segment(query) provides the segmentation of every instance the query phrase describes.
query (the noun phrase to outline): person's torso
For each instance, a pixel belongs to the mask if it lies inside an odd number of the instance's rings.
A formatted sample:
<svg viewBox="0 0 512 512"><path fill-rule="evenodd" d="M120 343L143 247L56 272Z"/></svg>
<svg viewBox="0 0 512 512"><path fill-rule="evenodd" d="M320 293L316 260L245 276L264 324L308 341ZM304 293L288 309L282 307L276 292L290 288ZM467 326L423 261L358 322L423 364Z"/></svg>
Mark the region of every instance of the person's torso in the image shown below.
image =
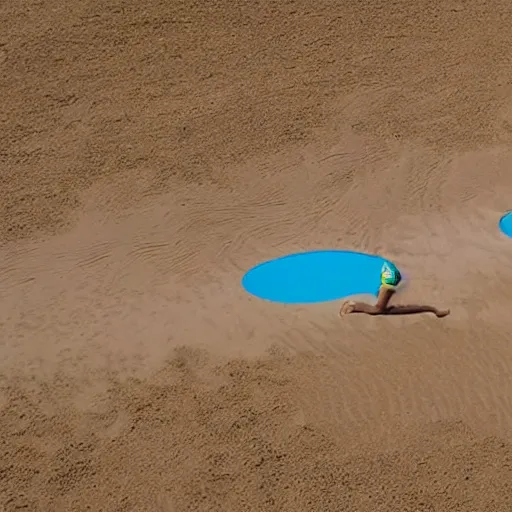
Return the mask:
<svg viewBox="0 0 512 512"><path fill-rule="evenodd" d="M399 283L401 279L401 275L399 270L393 263L389 262L385 262L382 267L381 272L381 280L382 284L392 285L395 286Z"/></svg>

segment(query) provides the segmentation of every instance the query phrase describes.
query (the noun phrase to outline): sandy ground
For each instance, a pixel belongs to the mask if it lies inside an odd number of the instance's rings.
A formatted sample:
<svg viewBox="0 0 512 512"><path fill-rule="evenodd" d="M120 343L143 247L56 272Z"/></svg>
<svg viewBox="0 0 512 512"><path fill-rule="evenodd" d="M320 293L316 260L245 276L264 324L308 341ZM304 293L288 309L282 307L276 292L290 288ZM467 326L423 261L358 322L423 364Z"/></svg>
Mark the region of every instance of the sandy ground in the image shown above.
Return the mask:
<svg viewBox="0 0 512 512"><path fill-rule="evenodd" d="M512 207L512 6L509 0L231 1L23 0L0 3L0 344L0 511L199 511L510 512L512 508L512 359L511 334L512 241L501 236L496 226L502 212ZM411 283L397 299L452 308L449 318L337 316L338 303L295 308L269 304L246 295L238 282L245 271L262 260L303 249L332 247L377 252L398 262Z"/></svg>

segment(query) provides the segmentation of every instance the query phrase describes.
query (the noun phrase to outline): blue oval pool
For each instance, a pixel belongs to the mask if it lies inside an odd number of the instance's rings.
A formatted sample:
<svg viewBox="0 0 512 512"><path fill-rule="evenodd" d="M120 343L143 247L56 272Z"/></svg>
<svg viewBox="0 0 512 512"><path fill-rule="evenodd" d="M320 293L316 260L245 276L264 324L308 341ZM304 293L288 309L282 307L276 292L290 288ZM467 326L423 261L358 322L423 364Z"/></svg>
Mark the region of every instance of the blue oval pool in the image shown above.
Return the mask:
<svg viewBox="0 0 512 512"><path fill-rule="evenodd" d="M309 303L315 303L335 300L357 294L377 294L380 284L380 270L385 260L378 256L348 251L330 250L293 254L259 264L247 272L242 279L242 286L251 294L265 300L290 304Z"/></svg>
<svg viewBox="0 0 512 512"><path fill-rule="evenodd" d="M512 211L511 211L507 213L500 219L499 226L502 232L507 236L512 238Z"/></svg>

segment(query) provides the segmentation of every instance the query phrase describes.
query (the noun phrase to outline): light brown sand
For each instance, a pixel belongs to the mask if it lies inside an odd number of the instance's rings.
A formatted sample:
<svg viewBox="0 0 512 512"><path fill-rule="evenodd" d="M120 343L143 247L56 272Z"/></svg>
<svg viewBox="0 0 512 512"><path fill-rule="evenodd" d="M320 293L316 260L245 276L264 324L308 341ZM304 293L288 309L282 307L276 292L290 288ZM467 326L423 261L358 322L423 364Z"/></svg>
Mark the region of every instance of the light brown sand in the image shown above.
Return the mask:
<svg viewBox="0 0 512 512"><path fill-rule="evenodd" d="M19 0L0 4L0 343L0 511L234 511L475 512L512 510L512 355L511 334L512 243L497 231L499 216L512 205L512 6L509 0L233 1ZM377 252L395 260L412 280L398 299L452 308L452 315L441 321L429 316L372 318L360 316L337 318L338 303L295 308L269 304L246 295L238 283L246 270L260 261L298 250L331 247Z"/></svg>

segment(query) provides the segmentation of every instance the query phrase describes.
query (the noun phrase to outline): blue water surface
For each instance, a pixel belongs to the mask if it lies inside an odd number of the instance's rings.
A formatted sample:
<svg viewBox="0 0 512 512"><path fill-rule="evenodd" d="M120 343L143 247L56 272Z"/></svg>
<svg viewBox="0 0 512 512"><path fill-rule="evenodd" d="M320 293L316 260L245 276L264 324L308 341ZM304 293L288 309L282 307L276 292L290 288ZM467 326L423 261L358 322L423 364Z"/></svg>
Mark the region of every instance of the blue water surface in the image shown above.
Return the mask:
<svg viewBox="0 0 512 512"><path fill-rule="evenodd" d="M512 211L511 211L507 213L500 219L499 226L502 232L507 236L512 238Z"/></svg>
<svg viewBox="0 0 512 512"><path fill-rule="evenodd" d="M250 294L269 301L292 304L325 302L339 299L357 294L377 294L380 284L380 273L382 265L386 260L378 256L349 251L333 250L325 250L293 254L262 263L248 271L242 279L242 285Z"/></svg>

